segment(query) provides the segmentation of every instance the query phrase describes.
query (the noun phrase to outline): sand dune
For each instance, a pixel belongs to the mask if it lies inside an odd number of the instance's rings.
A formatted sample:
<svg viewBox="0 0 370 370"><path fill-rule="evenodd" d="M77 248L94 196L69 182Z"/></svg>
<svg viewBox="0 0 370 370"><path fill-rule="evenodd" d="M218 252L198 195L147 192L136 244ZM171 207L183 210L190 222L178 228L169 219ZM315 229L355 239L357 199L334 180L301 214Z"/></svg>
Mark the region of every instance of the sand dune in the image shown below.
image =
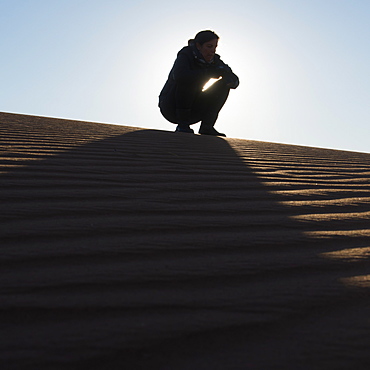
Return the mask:
<svg viewBox="0 0 370 370"><path fill-rule="evenodd" d="M1 333L0 362L2 369L338 369L368 369L370 365L370 181L370 154L330 150L236 139L199 136L121 126L0 113L1 257Z"/></svg>

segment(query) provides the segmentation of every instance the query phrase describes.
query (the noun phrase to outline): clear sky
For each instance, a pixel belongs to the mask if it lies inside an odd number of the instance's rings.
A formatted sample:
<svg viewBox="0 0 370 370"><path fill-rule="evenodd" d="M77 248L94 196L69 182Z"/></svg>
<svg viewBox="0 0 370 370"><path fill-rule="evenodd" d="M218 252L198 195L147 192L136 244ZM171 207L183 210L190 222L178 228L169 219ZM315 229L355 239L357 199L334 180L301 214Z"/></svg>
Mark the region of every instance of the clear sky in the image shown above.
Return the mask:
<svg viewBox="0 0 370 370"><path fill-rule="evenodd" d="M370 152L370 0L189 0L185 1L165 0L0 0L0 111L36 115L110 123L173 131L175 127L161 116L157 107L158 96L179 50L200 30L212 29L220 36L218 53L240 78L241 83L238 89L232 91L215 127L230 137L366 152Z"/></svg>

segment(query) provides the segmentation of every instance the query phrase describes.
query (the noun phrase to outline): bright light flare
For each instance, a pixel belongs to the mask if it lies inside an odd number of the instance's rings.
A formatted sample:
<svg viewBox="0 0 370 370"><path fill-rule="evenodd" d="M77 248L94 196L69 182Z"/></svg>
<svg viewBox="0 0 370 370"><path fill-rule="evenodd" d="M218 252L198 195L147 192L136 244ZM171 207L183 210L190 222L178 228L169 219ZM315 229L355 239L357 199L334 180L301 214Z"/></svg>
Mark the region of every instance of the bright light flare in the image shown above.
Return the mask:
<svg viewBox="0 0 370 370"><path fill-rule="evenodd" d="M221 75L220 77L216 79L214 78L212 78L203 86L202 91L203 92L213 85L213 84L223 78L222 77Z"/></svg>

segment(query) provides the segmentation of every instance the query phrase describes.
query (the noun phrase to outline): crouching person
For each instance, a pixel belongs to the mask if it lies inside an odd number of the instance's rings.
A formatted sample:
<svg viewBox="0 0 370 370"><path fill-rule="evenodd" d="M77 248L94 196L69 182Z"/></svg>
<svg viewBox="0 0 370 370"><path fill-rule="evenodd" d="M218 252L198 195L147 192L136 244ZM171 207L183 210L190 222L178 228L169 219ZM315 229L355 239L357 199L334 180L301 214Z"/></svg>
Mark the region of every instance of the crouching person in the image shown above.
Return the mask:
<svg viewBox="0 0 370 370"><path fill-rule="evenodd" d="M176 132L187 133L195 133L189 126L200 121L201 123L199 133L204 135L225 136L225 134L219 133L214 127L219 113L226 101L228 97L230 89L234 89L238 87L239 83L238 77L232 72L231 68L222 61L216 51L219 37L213 32L208 30L199 32L194 39L188 40L188 46L183 48L178 52L177 57L159 97L159 107L162 114L168 121L177 124ZM207 89L203 88L210 79L219 79Z"/></svg>

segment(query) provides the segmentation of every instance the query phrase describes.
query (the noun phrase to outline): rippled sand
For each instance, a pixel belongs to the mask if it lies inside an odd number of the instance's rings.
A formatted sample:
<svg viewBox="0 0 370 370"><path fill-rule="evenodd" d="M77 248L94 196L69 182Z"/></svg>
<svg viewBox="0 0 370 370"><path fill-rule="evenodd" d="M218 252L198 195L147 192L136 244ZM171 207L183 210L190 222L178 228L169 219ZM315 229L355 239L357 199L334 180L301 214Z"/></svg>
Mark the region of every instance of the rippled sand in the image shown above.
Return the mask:
<svg viewBox="0 0 370 370"><path fill-rule="evenodd" d="M370 340L370 154L349 152L235 139L199 136L113 125L0 113L0 246L2 266L0 272L0 318L1 336L0 361L4 369L262 369L368 369Z"/></svg>

